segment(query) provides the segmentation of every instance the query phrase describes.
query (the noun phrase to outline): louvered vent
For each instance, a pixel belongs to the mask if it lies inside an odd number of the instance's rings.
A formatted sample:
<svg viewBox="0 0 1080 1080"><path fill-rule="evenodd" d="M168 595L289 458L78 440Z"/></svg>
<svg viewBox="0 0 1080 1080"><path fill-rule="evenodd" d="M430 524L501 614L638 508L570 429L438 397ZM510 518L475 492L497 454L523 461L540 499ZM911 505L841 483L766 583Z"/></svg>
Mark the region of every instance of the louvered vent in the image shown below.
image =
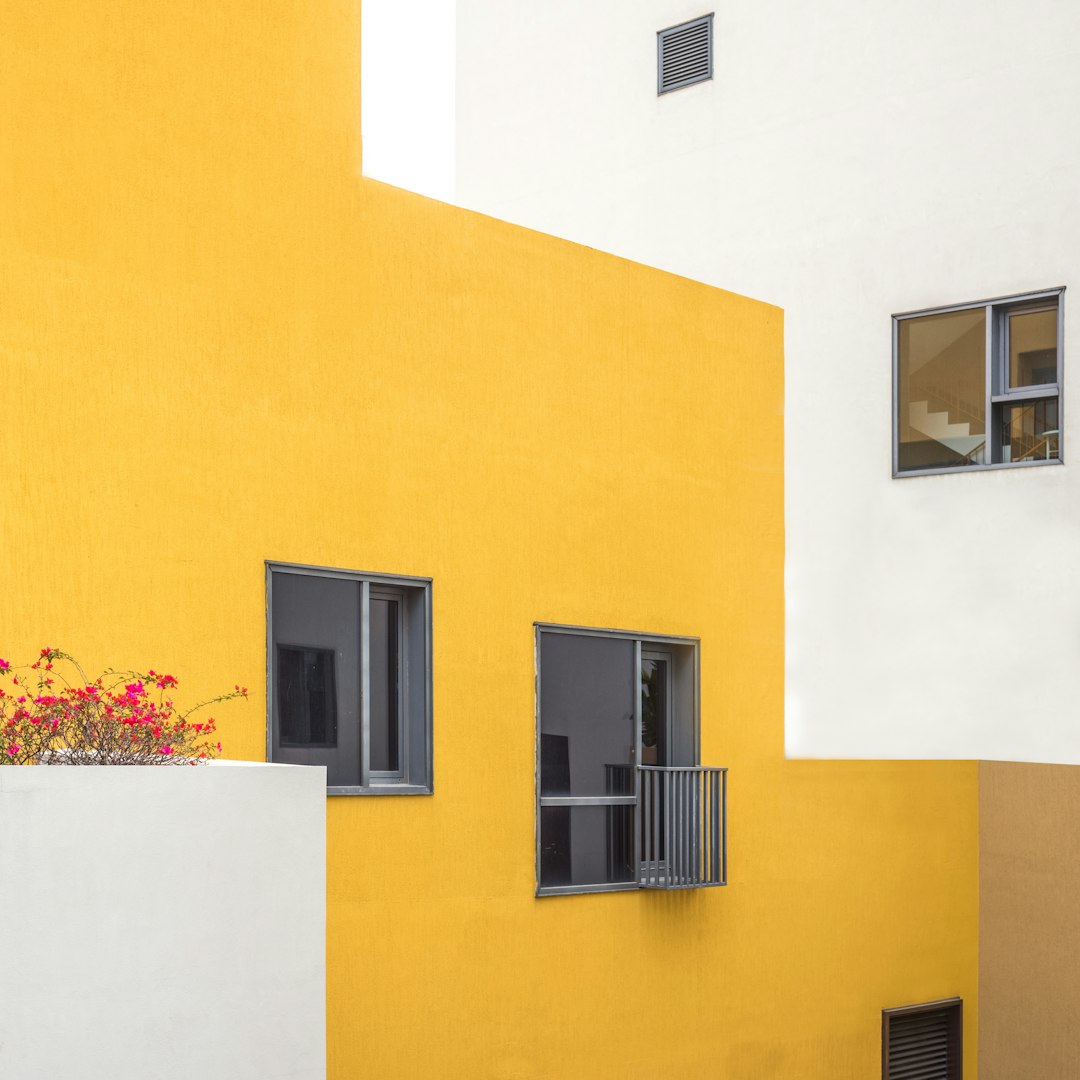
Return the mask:
<svg viewBox="0 0 1080 1080"><path fill-rule="evenodd" d="M950 1001L885 1011L883 1015L883 1080L962 1080L961 1047L961 1004L958 998Z"/></svg>
<svg viewBox="0 0 1080 1080"><path fill-rule="evenodd" d="M711 79L713 66L712 57L712 34L713 14L662 30L658 32L658 94L663 94L682 87Z"/></svg>

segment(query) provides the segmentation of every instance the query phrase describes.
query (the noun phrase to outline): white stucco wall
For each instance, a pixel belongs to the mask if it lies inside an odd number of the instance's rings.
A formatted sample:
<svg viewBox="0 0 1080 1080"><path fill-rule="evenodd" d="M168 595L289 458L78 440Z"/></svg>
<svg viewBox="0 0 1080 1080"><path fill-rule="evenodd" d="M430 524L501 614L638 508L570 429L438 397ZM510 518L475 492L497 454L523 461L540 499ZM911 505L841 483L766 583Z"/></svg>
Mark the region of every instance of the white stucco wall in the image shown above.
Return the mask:
<svg viewBox="0 0 1080 1080"><path fill-rule="evenodd" d="M0 1076L14 1080L320 1080L325 1077L325 771L317 768L216 762L208 767L0 767Z"/></svg>
<svg viewBox="0 0 1080 1080"><path fill-rule="evenodd" d="M1070 373L1080 345L1080 310L1065 298L1064 466L891 479L891 314L1080 283L1080 5L1068 0L867 3L740 0L717 7L680 0L601 0L520 4L459 0L457 47L457 195L466 206L782 305L786 310L787 748L792 756L997 758L1080 763L1080 472L1080 397ZM655 31L715 9L716 62L713 82L656 97ZM755 427L734 397L716 422Z"/></svg>

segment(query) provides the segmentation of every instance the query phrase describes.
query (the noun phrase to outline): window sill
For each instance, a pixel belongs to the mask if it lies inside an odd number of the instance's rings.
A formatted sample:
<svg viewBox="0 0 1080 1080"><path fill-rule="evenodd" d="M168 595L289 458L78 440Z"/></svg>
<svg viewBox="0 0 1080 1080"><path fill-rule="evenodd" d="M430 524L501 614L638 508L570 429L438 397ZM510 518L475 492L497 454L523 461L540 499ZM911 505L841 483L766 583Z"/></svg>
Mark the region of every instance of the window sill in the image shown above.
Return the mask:
<svg viewBox="0 0 1080 1080"><path fill-rule="evenodd" d="M417 795L433 795L433 790L432 786L398 783L380 785L327 787L326 792L327 796L374 796Z"/></svg>
<svg viewBox="0 0 1080 1080"><path fill-rule="evenodd" d="M900 472L893 471L892 478L897 479L933 475L960 475L977 472L1007 470L1017 470L1038 467L1065 465L1062 459L1045 460L989 464L919 470L911 470Z"/></svg>
<svg viewBox="0 0 1080 1080"><path fill-rule="evenodd" d="M589 885L538 887L535 894L537 898L572 895L614 892L642 891L640 887L636 882L631 882Z"/></svg>

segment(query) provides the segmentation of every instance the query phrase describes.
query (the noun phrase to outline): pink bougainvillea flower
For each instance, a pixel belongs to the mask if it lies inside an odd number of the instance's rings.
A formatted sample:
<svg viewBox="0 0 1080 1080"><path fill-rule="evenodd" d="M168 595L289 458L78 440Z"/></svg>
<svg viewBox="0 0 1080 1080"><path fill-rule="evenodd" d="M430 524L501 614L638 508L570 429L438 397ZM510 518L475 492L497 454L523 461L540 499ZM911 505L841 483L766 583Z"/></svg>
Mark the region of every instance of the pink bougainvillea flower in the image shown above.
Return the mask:
<svg viewBox="0 0 1080 1080"><path fill-rule="evenodd" d="M76 763L140 764L174 762L192 763L221 754L221 744L209 741L217 727L212 717L200 716L197 724L161 693L155 699L150 696L152 686L162 690L176 686L177 678L153 670L146 675L112 670L91 681L66 653L46 647L32 667L39 670L36 691L27 691L9 660L0 662L0 673L11 679L10 688L0 693L0 764L21 764L42 754L50 761L49 751L63 747ZM51 673L54 659L58 668L67 664L75 669L79 679L63 678L61 688L41 668ZM238 683L235 691L210 700L195 708L239 696Z"/></svg>

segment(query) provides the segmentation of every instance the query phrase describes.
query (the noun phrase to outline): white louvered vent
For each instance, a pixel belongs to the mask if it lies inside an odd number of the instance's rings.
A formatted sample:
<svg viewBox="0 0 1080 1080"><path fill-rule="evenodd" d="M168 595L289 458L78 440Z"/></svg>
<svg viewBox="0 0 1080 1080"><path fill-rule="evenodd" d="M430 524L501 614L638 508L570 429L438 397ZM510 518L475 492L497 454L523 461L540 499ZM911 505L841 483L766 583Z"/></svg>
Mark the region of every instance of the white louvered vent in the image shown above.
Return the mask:
<svg viewBox="0 0 1080 1080"><path fill-rule="evenodd" d="M884 1017L884 1080L961 1080L960 1045L961 1005L956 1001L896 1010L886 1010Z"/></svg>
<svg viewBox="0 0 1080 1080"><path fill-rule="evenodd" d="M659 31L657 36L658 54L658 95L696 83L711 79L713 74L712 37L713 14L705 16Z"/></svg>

